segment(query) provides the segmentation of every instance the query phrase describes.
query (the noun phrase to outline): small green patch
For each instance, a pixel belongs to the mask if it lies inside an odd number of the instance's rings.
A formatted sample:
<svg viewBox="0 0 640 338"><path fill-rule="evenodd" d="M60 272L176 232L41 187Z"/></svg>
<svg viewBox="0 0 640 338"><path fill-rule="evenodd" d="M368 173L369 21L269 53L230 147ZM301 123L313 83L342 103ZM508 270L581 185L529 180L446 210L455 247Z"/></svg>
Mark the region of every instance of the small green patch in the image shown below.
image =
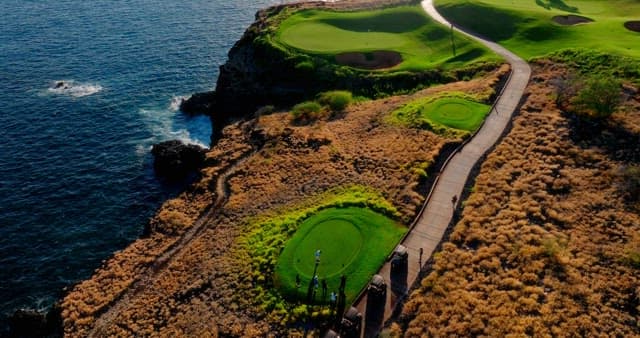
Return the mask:
<svg viewBox="0 0 640 338"><path fill-rule="evenodd" d="M389 218L365 208L348 207L350 208L333 208L320 211L303 222L294 236L287 243L278 261L275 273L276 279L275 284L287 299L305 301L309 284L315 273L321 281L326 281L328 292L337 292L342 274L347 277L346 294L350 303L381 265L407 230ZM319 283L315 300L319 302L328 302L328 294L322 294L322 289ZM319 249L321 254L317 270L315 264L315 253ZM296 276L300 277L300 284L296 286Z"/></svg>
<svg viewBox="0 0 640 338"><path fill-rule="evenodd" d="M353 100L353 96L351 92L347 91L331 91L318 94L318 102L329 107L332 111L337 112L344 110Z"/></svg>
<svg viewBox="0 0 640 338"><path fill-rule="evenodd" d="M446 93L438 96L422 98L410 102L391 113L391 122L397 122L415 127L430 129L439 134L458 136L464 135L474 131L481 125L484 119L489 112L491 106L474 101L471 97L463 93Z"/></svg>

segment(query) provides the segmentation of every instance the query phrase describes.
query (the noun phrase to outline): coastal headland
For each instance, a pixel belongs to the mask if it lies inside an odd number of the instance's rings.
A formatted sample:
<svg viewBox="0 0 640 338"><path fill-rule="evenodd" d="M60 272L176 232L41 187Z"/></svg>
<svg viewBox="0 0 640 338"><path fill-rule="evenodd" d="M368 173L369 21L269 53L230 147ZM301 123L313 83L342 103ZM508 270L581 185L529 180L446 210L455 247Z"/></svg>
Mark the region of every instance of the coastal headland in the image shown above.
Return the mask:
<svg viewBox="0 0 640 338"><path fill-rule="evenodd" d="M144 236L110 258L91 277L72 288L60 304L64 335L71 337L133 336L296 336L327 331L366 284L386 255L367 254L367 250L390 251L395 245L364 245L365 240L397 242L421 209L441 165L481 124L512 71L492 51L448 27L441 26L421 11L419 0L362 1L281 4L258 12L255 21L229 52L229 60L222 65L215 92L197 95L182 106L185 111L210 114L216 127L211 148L204 154L198 180L177 198L167 201L149 223ZM598 321L621 334L637 334L639 245L637 188L638 148L638 67L636 58L589 50L553 50L553 41L546 41L544 55L532 60L534 72L513 124L482 166L476 166L463 194L451 200L459 208L438 252L429 259L403 310L385 326L391 335L458 335L559 334L586 326L581 334L593 334ZM604 119L575 98L592 80L582 80L591 71L604 78L618 76L619 106ZM583 13L596 21L577 25L555 24L552 18L574 7L555 8L540 0L535 10L537 23L558 32L596 27L603 18ZM530 27L518 26L517 38L501 36L505 25L521 21L494 21L485 35L504 40L525 56L532 56L534 48L524 42ZM468 4L455 0L442 0L441 12L458 26L471 30L464 18ZM512 18L516 9L473 8L483 13ZM563 96L563 88L578 88L572 97ZM336 304L327 297L337 291L341 294ZM316 238L330 238L332 242L315 245ZM629 31L623 39L638 39ZM341 238L331 227L350 237Z"/></svg>
<svg viewBox="0 0 640 338"><path fill-rule="evenodd" d="M360 208L389 220L398 229L406 228L420 209L436 169L449 153L473 131L473 127L461 128L442 116L433 115L425 98L456 97L462 105L491 104L509 72L494 55L468 39L435 25L421 10L417 1L353 1L337 3L316 2L277 6L259 12L254 23L230 51L227 63L222 66L215 93L199 97L207 100L195 105L211 115L219 129L210 150L205 154L199 180L178 197L166 202L149 224L144 236L106 261L91 278L76 285L61 302L65 336L82 336L175 334L193 336L257 336L300 331L310 319L320 328L332 315L319 299L308 306L279 293L276 265L280 254L303 221L325 209ZM341 64L336 54L361 51L367 60L370 50L307 51L292 46L278 34L282 22L311 13L318 14L317 20L342 19L347 29L367 35L358 24L364 20L371 24L391 20L397 15L409 17L419 24L409 25L391 33L416 44L432 41L434 52L425 51L427 62L411 55L418 47L388 47L402 55L402 63L372 68ZM375 271L375 267L360 280L347 278L350 302ZM471 110L462 119L482 117L486 112ZM362 264L370 254L363 252L350 264ZM451 40L459 44L453 52ZM329 281L328 288L338 288Z"/></svg>

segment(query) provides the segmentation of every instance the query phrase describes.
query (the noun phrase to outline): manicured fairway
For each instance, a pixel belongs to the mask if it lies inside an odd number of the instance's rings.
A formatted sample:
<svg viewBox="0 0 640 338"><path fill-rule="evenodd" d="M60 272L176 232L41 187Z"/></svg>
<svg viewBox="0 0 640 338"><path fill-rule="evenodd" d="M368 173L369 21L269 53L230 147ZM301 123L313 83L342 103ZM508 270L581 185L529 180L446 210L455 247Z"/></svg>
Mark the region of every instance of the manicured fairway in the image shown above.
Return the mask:
<svg viewBox="0 0 640 338"><path fill-rule="evenodd" d="M627 20L638 20L640 16L640 0L547 0L510 1L498 0L435 0L435 4L439 12L450 21L496 41L525 58L543 55L563 49L572 48L585 48L636 57L640 57L640 33L630 31L623 26ZM552 21L553 16L575 14L595 21L571 26L556 23Z"/></svg>
<svg viewBox="0 0 640 338"><path fill-rule="evenodd" d="M321 281L325 279L328 286L328 293L339 290L340 277L344 274L347 278L346 294L348 303L352 300L382 264L387 256L397 244L407 229L387 217L364 208L349 207L351 208L333 208L320 211L303 222L296 233L287 243L277 262L276 271L276 285L285 297L291 299L305 299L309 283L313 277L315 265L315 251L320 250L320 261L316 273ZM322 301L322 289L319 285L316 300ZM295 284L297 274L301 277L301 285L297 289ZM329 301L328 296L323 300Z"/></svg>
<svg viewBox="0 0 640 338"><path fill-rule="evenodd" d="M421 70L438 66L449 68L477 60L498 59L495 55L479 44L459 34L454 35L455 51L454 55L450 30L432 21L418 5L366 11L348 12L339 12L313 9L297 12L282 22L275 39L282 45L307 53L333 59L337 54L351 52L395 51L401 54L403 61L394 69Z"/></svg>

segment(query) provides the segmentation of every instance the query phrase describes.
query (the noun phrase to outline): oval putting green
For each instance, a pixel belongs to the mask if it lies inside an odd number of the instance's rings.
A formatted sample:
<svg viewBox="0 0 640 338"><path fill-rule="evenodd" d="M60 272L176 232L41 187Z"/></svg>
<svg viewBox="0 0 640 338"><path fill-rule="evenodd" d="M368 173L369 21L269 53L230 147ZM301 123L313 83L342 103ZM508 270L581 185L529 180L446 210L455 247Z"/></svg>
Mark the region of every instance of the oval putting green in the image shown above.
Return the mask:
<svg viewBox="0 0 640 338"><path fill-rule="evenodd" d="M351 207L347 208L332 208L323 210L308 218L300 224L298 230L287 243L278 260L275 272L275 284L283 295L290 300L306 298L308 287L315 272L320 281L325 280L327 287L327 293L337 292L342 274L347 277L346 295L348 300L352 300L375 273L405 233L407 229L387 217L365 208ZM327 302L329 296L323 294L320 282L315 297L317 302ZM320 249L319 263L316 270L316 253ZM296 287L296 276L300 279L301 283Z"/></svg>
<svg viewBox="0 0 640 338"><path fill-rule="evenodd" d="M452 128L469 131L475 131L480 125L489 111L490 106L480 103L471 101L457 97L446 97L436 100L423 106L420 113L426 118L436 123Z"/></svg>
<svg viewBox="0 0 640 338"><path fill-rule="evenodd" d="M309 278L313 277L315 265L315 254L316 250L320 250L320 262L316 273L328 277L332 277L344 270L344 267L349 265L360 252L363 245L363 236L359 228L348 219L336 218L327 218L317 223L305 234L304 238L293 247L293 264L297 273L304 277ZM323 239L319 243L318 239Z"/></svg>

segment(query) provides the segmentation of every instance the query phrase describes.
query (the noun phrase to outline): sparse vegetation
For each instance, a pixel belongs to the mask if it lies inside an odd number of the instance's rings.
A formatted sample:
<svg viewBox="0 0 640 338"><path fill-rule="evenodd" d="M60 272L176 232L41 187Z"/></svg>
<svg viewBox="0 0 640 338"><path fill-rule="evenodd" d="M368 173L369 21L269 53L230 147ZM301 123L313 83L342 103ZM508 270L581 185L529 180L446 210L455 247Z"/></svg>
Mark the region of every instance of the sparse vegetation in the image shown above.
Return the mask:
<svg viewBox="0 0 640 338"><path fill-rule="evenodd" d="M405 305L400 323L405 337L428 336L566 336L638 336L638 291L640 276L637 272L638 233L640 229L640 214L628 209L615 181L617 168L622 164L613 154L620 149L607 150L600 147L606 135L591 134L592 143L576 143L571 136L571 123L554 103L550 81L562 75L565 70L557 64L543 62L534 64L533 80L528 87L529 96L515 120L512 129L485 161L475 182L475 188L467 200L461 219L454 227L449 239L435 256L432 269ZM614 114L614 120L638 119L640 115L636 112L632 114Z"/></svg>

